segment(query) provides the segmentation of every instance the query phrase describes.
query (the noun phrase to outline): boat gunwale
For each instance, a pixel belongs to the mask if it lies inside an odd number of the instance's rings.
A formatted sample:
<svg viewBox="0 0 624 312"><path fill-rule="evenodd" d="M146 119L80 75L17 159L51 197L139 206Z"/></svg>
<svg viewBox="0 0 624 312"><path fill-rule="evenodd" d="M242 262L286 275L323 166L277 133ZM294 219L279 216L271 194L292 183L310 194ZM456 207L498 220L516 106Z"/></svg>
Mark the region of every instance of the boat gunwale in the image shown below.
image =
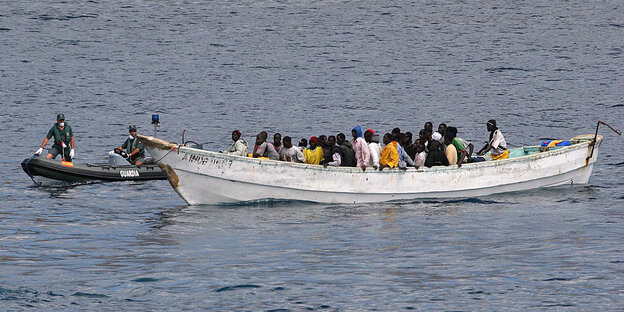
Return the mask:
<svg viewBox="0 0 624 312"><path fill-rule="evenodd" d="M258 165L289 166L299 169L308 169L322 171L341 171L351 173L378 173L415 172L442 171L461 169L465 167L472 169L490 167L503 166L512 162L523 162L529 159L540 159L568 153L573 150L576 150L591 146L593 139L584 139L580 142L575 144L533 154L499 160L492 160L468 163L464 163L460 169L457 165L427 167L423 166L416 169L410 167L406 170L402 170L396 167L391 169L386 169L382 171L372 169L364 171L357 167L327 166L282 161L277 160L253 158L246 156L234 155L189 147L183 145L179 145L149 136L138 135L144 145L157 148L171 152L192 154L229 160L236 160ZM599 146L604 138L601 134L596 137L596 145ZM531 145L529 146L524 146L517 148L540 148L540 145ZM157 162L158 163L166 156L162 156ZM574 138L576 138L589 135L581 135Z"/></svg>

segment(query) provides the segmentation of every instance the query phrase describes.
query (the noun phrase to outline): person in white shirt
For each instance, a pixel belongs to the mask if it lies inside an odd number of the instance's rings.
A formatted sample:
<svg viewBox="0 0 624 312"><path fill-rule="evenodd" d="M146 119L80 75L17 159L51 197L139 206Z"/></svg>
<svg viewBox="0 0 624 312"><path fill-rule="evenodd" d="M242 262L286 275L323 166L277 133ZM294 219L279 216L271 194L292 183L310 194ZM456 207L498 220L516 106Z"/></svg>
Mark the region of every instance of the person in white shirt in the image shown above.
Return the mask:
<svg viewBox="0 0 624 312"><path fill-rule="evenodd" d="M372 129L368 129L364 134L365 141L366 141L369 147L371 158L370 156L370 161L369 166L373 167L375 170L378 169L379 165L379 161L381 153L382 148L378 142L374 141L373 136L374 138L374 133Z"/></svg>
<svg viewBox="0 0 624 312"><path fill-rule="evenodd" d="M229 149L220 151L220 153L243 156L247 156L248 152L248 143L240 136L242 136L240 131L238 130L234 130L231 137L234 142Z"/></svg>
<svg viewBox="0 0 624 312"><path fill-rule="evenodd" d="M414 148L416 152L416 154L414 160L414 167L417 169L424 166L427 156L423 142L419 139L417 139L414 143Z"/></svg>
<svg viewBox="0 0 624 312"><path fill-rule="evenodd" d="M444 143L444 141L443 134L439 132L434 131L432 122L426 122L424 126L424 129L431 133L431 136L433 140L436 140L442 143Z"/></svg>
<svg viewBox="0 0 624 312"><path fill-rule="evenodd" d="M325 159L324 163L324 167L330 166L334 166L336 167L341 166L342 158L343 153L341 148L336 144L336 137L332 135L327 138L328 158L329 159Z"/></svg>
<svg viewBox="0 0 624 312"><path fill-rule="evenodd" d="M274 140L273 145L276 151L279 153L282 148L282 144L281 139L282 141L282 135L279 133L275 133L274 136Z"/></svg>
<svg viewBox="0 0 624 312"><path fill-rule="evenodd" d="M442 144L444 140L443 138L446 133L447 129L447 125L444 123L440 123L438 127L438 129L437 133L441 134L440 135L440 140L438 141L442 141Z"/></svg>
<svg viewBox="0 0 624 312"><path fill-rule="evenodd" d="M299 147L292 146L291 137L285 135L282 142L282 147L279 152L280 160L284 161L302 163L306 160L305 159L303 153Z"/></svg>
<svg viewBox="0 0 624 312"><path fill-rule="evenodd" d="M489 120L486 124L488 131L490 132L490 136L488 142L476 155L482 156L491 150L491 156L493 160L497 160L509 158L509 150L507 149L506 142L502 134L496 125L496 120Z"/></svg>

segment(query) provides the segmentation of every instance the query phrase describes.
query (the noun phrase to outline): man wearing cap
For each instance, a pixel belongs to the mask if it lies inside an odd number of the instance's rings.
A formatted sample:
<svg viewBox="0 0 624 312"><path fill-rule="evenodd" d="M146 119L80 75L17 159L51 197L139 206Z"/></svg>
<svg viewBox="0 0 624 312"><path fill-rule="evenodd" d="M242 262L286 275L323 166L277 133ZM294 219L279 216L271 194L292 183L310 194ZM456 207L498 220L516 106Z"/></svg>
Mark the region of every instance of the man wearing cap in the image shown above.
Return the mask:
<svg viewBox="0 0 624 312"><path fill-rule="evenodd" d="M137 136L137 129L135 125L131 125L129 128L129 135L123 145L115 149L115 152L120 153L123 149L128 155L127 159L130 163L134 165L139 165L143 164L144 160L144 147Z"/></svg>
<svg viewBox="0 0 624 312"><path fill-rule="evenodd" d="M305 160L304 162L308 164L312 164L319 165L324 160L322 147L318 146L317 147L318 141L318 137L314 136L309 139L308 144L309 142L309 148L306 148L303 152Z"/></svg>
<svg viewBox="0 0 624 312"><path fill-rule="evenodd" d="M36 151L35 155L40 155L50 139L50 138L54 137L54 144L48 151L46 158L53 159L58 155L61 154L63 160L71 162L74 157L74 139L71 127L65 123L65 119L64 114L57 114L57 121L49 131L40 148Z"/></svg>
<svg viewBox="0 0 624 312"><path fill-rule="evenodd" d="M232 155L247 156L248 152L248 142L243 139L242 136L241 132L238 130L234 130L231 137L234 142L228 150L223 150L219 152Z"/></svg>
<svg viewBox="0 0 624 312"><path fill-rule="evenodd" d="M364 172L370 161L370 151L368 145L363 137L363 132L360 125L356 125L352 130L352 134L353 138L352 143L353 149L355 153L356 162L356 166L361 168Z"/></svg>
<svg viewBox="0 0 624 312"><path fill-rule="evenodd" d="M489 120L486 124L488 132L490 132L490 136L488 142L477 154L478 156L482 156L491 150L491 156L493 160L497 160L509 158L509 152L506 146L506 142L502 134L496 125L496 120Z"/></svg>

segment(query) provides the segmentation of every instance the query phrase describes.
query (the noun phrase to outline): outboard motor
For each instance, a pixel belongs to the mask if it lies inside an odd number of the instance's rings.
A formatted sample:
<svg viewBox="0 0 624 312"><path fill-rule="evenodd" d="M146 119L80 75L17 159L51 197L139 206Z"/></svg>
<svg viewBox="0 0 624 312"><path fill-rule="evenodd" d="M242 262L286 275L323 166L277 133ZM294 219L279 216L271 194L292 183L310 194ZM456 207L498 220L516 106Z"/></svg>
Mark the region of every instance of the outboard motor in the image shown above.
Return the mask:
<svg viewBox="0 0 624 312"><path fill-rule="evenodd" d="M121 155L114 152L115 151L111 151L108 153L109 157L109 165L114 166L123 166L130 165L132 164L128 162L126 158L122 157Z"/></svg>

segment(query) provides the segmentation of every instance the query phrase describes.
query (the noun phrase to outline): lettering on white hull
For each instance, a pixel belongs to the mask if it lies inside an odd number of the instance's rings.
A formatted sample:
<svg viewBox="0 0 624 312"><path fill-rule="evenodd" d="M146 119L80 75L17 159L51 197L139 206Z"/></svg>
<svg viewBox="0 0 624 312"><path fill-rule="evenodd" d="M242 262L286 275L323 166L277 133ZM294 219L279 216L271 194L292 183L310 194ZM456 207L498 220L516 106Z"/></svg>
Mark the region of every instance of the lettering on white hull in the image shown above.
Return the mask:
<svg viewBox="0 0 624 312"><path fill-rule="evenodd" d="M232 163L232 159L220 159L208 157L200 155L193 155L185 154L182 159L192 163L204 166L209 165L215 166L220 168L231 167Z"/></svg>

